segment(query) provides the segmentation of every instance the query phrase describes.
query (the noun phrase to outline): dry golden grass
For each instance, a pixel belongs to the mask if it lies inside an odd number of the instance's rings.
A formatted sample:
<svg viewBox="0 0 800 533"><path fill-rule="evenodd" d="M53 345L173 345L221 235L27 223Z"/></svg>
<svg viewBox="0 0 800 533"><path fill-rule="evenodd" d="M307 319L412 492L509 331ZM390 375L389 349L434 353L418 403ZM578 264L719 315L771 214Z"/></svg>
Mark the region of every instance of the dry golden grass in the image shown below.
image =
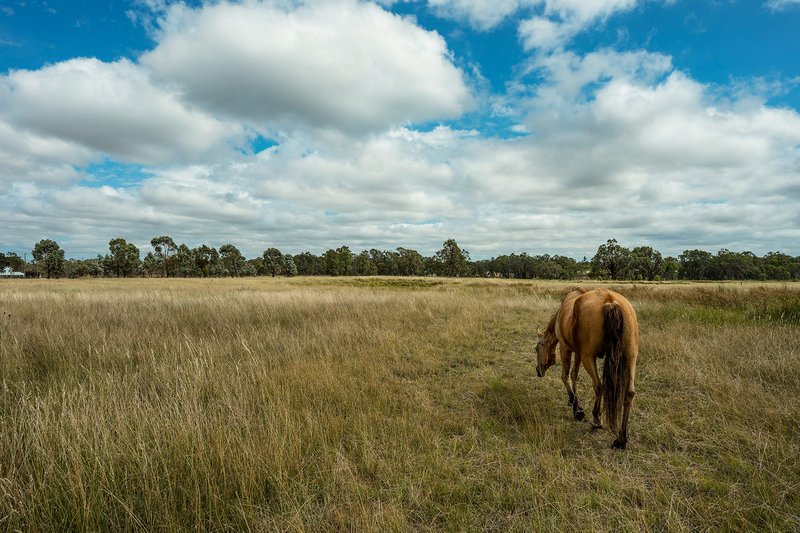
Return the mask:
<svg viewBox="0 0 800 533"><path fill-rule="evenodd" d="M532 353L536 335L571 284L515 281L369 278L301 279L4 281L0 289L0 530L59 530L248 529L261 530L462 530L466 529L593 530L800 529L800 287L764 284L641 284L616 286L639 310L642 343L629 446L626 452L610 450L611 435L572 420L557 367L537 380ZM581 370L580 398L590 405L589 379Z"/></svg>

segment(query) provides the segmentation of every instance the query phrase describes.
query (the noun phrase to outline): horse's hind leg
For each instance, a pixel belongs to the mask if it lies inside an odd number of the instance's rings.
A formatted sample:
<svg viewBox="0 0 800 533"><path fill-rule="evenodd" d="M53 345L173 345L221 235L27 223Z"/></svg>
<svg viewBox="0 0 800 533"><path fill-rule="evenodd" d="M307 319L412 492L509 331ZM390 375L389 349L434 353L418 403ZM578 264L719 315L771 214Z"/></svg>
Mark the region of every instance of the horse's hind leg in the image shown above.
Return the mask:
<svg viewBox="0 0 800 533"><path fill-rule="evenodd" d="M635 390L633 380L631 380L625 398L623 406L623 415L620 430L617 439L613 442L613 447L620 449L625 449L627 442L627 431L629 414L633 399L635 395Z"/></svg>
<svg viewBox="0 0 800 533"><path fill-rule="evenodd" d="M628 368L628 383L624 400L623 407L622 419L618 437L613 443L614 448L622 449L626 448L628 431L628 421L632 403L635 395L636 362L638 351L635 351L626 353L626 357Z"/></svg>
<svg viewBox="0 0 800 533"><path fill-rule="evenodd" d="M600 414L603 391L603 385L599 377L595 357L590 357L584 360L584 366L592 381L593 388L595 395L595 399L592 411L593 418L592 425L593 429L599 429L603 427L601 421Z"/></svg>
<svg viewBox="0 0 800 533"><path fill-rule="evenodd" d="M562 380L568 392L568 404L572 407L574 418L579 421L584 418L584 410L580 407L577 395L577 388L576 384L579 365L576 353L576 359L573 367L572 360L573 352L561 343L560 348L562 367Z"/></svg>

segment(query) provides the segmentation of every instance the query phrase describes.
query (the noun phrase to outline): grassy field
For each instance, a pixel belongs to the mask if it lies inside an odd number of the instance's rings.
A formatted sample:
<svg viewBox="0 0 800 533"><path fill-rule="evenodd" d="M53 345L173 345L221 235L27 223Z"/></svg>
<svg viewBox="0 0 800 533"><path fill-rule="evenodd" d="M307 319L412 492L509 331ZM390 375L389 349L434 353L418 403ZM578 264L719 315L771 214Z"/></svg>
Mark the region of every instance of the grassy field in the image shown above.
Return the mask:
<svg viewBox="0 0 800 533"><path fill-rule="evenodd" d="M800 285L723 284L643 284L614 286L631 300L639 314L642 342L628 451L611 450L612 435L573 420L557 367L538 380L532 353L537 329L543 327L564 293L576 284L512 281L362 278L283 279L8 281L0 282L0 529L5 530L378 530L800 530ZM581 370L580 400L592 405L588 376Z"/></svg>

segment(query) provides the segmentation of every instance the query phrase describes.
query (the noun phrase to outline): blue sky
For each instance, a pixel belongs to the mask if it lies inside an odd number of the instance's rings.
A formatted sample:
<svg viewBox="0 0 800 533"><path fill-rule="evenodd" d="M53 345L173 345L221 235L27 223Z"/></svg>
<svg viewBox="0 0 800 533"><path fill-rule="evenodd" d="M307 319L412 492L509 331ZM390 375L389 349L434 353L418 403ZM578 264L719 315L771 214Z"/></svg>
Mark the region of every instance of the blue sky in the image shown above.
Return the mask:
<svg viewBox="0 0 800 533"><path fill-rule="evenodd" d="M410 2L317 1L172 2L161 0L119 2L6 0L0 6L0 251L26 252L41 238L55 238L72 258L106 253L108 240L120 235L148 251L151 237L166 234L189 245L234 243L250 257L273 245L291 253L349 245L352 249L410 247L429 255L451 236L478 258L511 252L558 253L580 258L613 236L626 246L649 245L673 256L688 248L800 252L800 20L799 1L437 0Z"/></svg>

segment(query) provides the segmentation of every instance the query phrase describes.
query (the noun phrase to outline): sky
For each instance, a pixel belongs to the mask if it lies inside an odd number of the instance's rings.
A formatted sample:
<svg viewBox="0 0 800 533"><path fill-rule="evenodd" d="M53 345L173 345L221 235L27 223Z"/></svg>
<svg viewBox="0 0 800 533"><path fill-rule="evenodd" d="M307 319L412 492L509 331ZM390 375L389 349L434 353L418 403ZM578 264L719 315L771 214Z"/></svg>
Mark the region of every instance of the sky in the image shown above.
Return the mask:
<svg viewBox="0 0 800 533"><path fill-rule="evenodd" d="M800 0L500 0L338 1L0 0L0 252L26 253L42 238L54 238L71 258L108 253L108 240L122 236L146 253L154 236L167 235L188 246L234 244L249 258L275 246L285 253L316 252L347 245L353 250L413 248L428 256L452 237L477 260L511 252L589 257L610 237L627 247L650 246L675 257L686 249L800 253Z"/></svg>

